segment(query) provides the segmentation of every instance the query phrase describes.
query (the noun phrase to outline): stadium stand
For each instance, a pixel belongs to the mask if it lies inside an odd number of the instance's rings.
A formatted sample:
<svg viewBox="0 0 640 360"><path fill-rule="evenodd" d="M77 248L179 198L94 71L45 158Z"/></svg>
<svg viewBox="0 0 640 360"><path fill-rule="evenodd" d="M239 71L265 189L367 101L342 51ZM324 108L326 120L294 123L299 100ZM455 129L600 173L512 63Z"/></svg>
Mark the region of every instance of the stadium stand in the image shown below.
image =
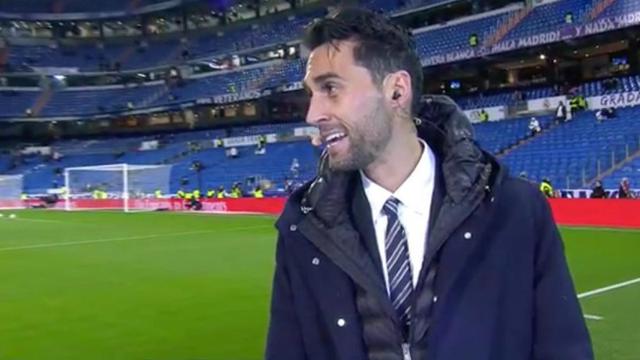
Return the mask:
<svg viewBox="0 0 640 360"><path fill-rule="evenodd" d="M415 32L415 40L419 56L424 57L431 56L458 50L471 49L469 42L469 37L474 33L478 36L480 42L485 36L483 35L493 32L501 21L509 17L512 11L503 11L496 14L486 13L465 18L442 25L436 25L419 30Z"/></svg>
<svg viewBox="0 0 640 360"><path fill-rule="evenodd" d="M633 160L628 162L624 166L619 169L615 171L604 179L603 184L604 187L614 189L618 187L621 179L624 178L628 178L631 184L640 184L640 156L636 156Z"/></svg>
<svg viewBox="0 0 640 360"><path fill-rule="evenodd" d="M20 70L29 71L33 67L43 66L66 67L74 67L83 72L92 72L100 70L100 64L113 64L118 61L121 70L141 69L181 63L188 60L227 54L232 51L243 51L268 45L285 43L295 40L301 32L304 26L314 18L322 16L324 11L315 12L297 17L290 17L284 21L269 22L245 26L225 32L219 32L185 38L187 42L182 42L178 39L150 41L144 42L145 46L133 42L126 44L106 44L103 49L98 48L95 44L71 46L23 46L17 45L9 47L9 62ZM188 50L188 57L183 57L183 50Z"/></svg>
<svg viewBox="0 0 640 360"><path fill-rule="evenodd" d="M572 12L576 16L580 13L584 12L591 3L580 0L563 0L549 3L534 7L532 11L513 29L507 34L504 40L513 40L536 34L545 33L560 30L568 24L565 21L565 14Z"/></svg>
<svg viewBox="0 0 640 360"><path fill-rule="evenodd" d="M585 186L588 181L596 177L599 168L602 171L614 165L625 158L627 152L635 152L639 145L640 125L637 121L640 111L639 107L618 109L618 118L597 124L594 112L590 111L579 113L571 121L562 124L553 130L535 137L529 142L518 147L503 158L504 162L516 173L525 171L532 180L539 181L546 176L557 186L564 188L577 188ZM614 177L608 177L607 184L617 181Z"/></svg>
<svg viewBox="0 0 640 360"><path fill-rule="evenodd" d="M603 18L618 16L635 12L640 10L640 4L636 1L619 0L615 0L592 20L604 19ZM590 15L587 11L583 16L584 20L590 20L588 15Z"/></svg>
<svg viewBox="0 0 640 360"><path fill-rule="evenodd" d="M480 124L474 125L477 142L486 150L492 153L497 154L502 152L508 148L527 138L531 132L527 129L531 118L527 117L518 118ZM538 119L542 128L547 128L551 122L551 117L547 116Z"/></svg>
<svg viewBox="0 0 640 360"><path fill-rule="evenodd" d="M172 134L161 149L150 151L137 151L136 146L147 137L90 141L63 141L54 146L64 157L55 163L40 156L24 157L16 167L8 156L0 157L0 172L25 173L28 189L41 189L60 179L55 170L60 167L125 162L133 164L170 163L174 165L172 189L176 190L183 175L193 184L197 176L190 168L194 160L204 164L203 177L213 181L205 186L229 185L242 178L257 177L282 183L295 152L302 163L313 164L317 155L307 143L271 143L265 156L254 155L252 147L241 148L238 159L228 160L223 149L207 147L194 152L188 150L189 141L201 142L224 136L246 136L291 130L290 124L234 128L227 130L198 131ZM475 125L479 143L494 154L506 153L504 160L515 174L525 170L534 181L547 176L560 187L584 187L601 172L616 165L637 149L639 130L634 120L639 114L639 108L625 108L618 111L618 119L597 125L592 111L580 113L569 123L553 126L550 116L537 117L548 131L529 139L529 116ZM304 59L273 61L186 79L182 85L170 87L161 82L125 88L115 87L53 90L49 93L32 90L0 90L0 118L25 117L25 109L34 109L37 116L86 116L175 105L215 96L272 88L301 80L304 69ZM9 53L11 63L28 66L72 66L84 71L97 71L101 61L119 61L125 70L173 64L183 61L182 50L187 49L191 59L295 40L306 23L325 12L317 11L279 21L237 27L223 33L160 41L150 41L141 51L139 44L106 44L102 50L93 45L76 47L12 46ZM511 6L420 29L415 36L419 54L423 57L470 49L469 36L477 33L480 42L510 19L521 7ZM594 3L577 0L558 0L536 5L503 39L511 40L567 27L564 15L570 12L576 15L576 22L585 22L623 14L640 9L635 2L617 0L595 12ZM464 110L516 104L517 99L532 100L561 94L558 86L545 85L487 92L482 94L460 96L455 99ZM640 75L626 75L585 82L569 91L587 97L640 90ZM389 1L371 0L367 4L382 11L395 13L450 2L446 0ZM616 185L622 175L634 179L637 158L607 176L605 185Z"/></svg>
<svg viewBox="0 0 640 360"><path fill-rule="evenodd" d="M56 13L65 12L69 13L76 12L96 12L115 11L125 9L132 9L154 4L171 1L165 0L138 0L134 2L127 0L115 0L95 2L90 1L78 0L52 1L25 0L19 1L4 1L0 3L0 11L10 13Z"/></svg>

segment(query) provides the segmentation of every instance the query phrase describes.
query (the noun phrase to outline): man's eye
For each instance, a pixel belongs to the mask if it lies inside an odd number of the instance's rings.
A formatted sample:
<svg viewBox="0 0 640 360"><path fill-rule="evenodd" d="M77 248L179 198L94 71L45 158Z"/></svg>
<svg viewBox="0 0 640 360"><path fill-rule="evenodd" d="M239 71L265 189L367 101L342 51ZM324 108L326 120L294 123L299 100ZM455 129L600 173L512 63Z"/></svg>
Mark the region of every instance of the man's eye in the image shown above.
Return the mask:
<svg viewBox="0 0 640 360"><path fill-rule="evenodd" d="M327 83L323 85L323 91L329 95L335 95L337 88L334 84L328 83Z"/></svg>

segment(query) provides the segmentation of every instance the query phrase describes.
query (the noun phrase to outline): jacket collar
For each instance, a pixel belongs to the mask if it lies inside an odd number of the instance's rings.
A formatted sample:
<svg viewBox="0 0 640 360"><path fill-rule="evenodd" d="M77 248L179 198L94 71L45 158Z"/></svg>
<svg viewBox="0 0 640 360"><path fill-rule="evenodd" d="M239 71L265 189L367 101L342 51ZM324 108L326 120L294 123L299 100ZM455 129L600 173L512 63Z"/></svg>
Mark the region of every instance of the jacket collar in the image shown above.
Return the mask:
<svg viewBox="0 0 640 360"><path fill-rule="evenodd" d="M445 191L445 202L455 205L467 202L473 203L500 184L504 174L494 157L482 151L475 142L473 128L465 115L451 99L445 96L433 95L422 98L423 106L415 122L419 137L428 143L438 159L444 179ZM328 165L328 154L324 151L319 162L318 175L305 192L301 202L301 211L306 214L312 211L324 224L331 228L347 208L350 199L348 195L351 184L358 171L332 171Z"/></svg>

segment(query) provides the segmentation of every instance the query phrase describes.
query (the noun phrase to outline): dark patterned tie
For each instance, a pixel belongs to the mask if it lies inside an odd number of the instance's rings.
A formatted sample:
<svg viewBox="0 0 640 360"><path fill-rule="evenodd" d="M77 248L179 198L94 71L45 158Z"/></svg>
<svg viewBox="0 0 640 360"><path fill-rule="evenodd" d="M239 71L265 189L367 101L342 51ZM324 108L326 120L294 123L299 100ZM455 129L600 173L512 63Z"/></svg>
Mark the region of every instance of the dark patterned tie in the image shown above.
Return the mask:
<svg viewBox="0 0 640 360"><path fill-rule="evenodd" d="M410 314L413 290L412 273L409 255L407 236L403 227L398 218L398 212L399 200L392 197L385 202L382 212L387 216L388 220L385 239L386 262L389 285L390 299L403 326L404 335L407 335L410 322Z"/></svg>

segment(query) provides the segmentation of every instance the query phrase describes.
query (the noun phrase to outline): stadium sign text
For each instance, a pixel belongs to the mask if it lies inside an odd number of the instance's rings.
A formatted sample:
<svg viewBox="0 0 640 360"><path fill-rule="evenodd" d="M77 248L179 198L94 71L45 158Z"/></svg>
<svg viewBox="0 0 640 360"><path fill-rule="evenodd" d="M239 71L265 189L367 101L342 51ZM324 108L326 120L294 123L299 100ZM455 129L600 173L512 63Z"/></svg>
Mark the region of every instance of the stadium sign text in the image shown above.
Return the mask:
<svg viewBox="0 0 640 360"><path fill-rule="evenodd" d="M566 26L558 30L537 34L515 39L509 39L499 42L488 48L473 48L435 55L423 58L421 62L423 66L432 66L452 62L470 59L481 56L494 54L528 47L532 47L594 34L623 28L640 24L640 11L617 16L605 18L582 25Z"/></svg>
<svg viewBox="0 0 640 360"><path fill-rule="evenodd" d="M606 108L617 108L622 107L635 106L640 105L640 91L635 91L633 92L626 92L622 93L591 97L587 99L590 109L595 110Z"/></svg>

